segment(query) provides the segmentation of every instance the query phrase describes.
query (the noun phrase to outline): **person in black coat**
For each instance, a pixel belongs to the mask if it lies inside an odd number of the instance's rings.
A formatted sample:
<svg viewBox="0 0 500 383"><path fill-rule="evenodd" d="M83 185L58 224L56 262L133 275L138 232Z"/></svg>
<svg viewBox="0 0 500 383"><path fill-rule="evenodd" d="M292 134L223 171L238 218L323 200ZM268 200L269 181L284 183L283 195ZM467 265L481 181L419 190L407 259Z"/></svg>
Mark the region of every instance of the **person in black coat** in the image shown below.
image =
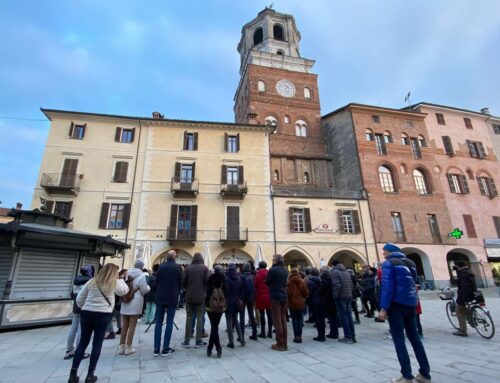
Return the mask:
<svg viewBox="0 0 500 383"><path fill-rule="evenodd" d="M307 282L308 283L310 307L312 311L316 326L317 332L317 337L314 337L313 340L323 342L326 340L325 335L325 313L322 298L321 283L321 279L317 268L312 268L310 277Z"/></svg>
<svg viewBox="0 0 500 383"><path fill-rule="evenodd" d="M170 249L167 253L167 260L160 266L156 275L156 279L153 288L155 292L156 313L155 320L154 353L155 356L159 355L161 339L162 328L165 311L167 312L167 319L163 344L162 355L166 356L171 354L175 351L170 346L170 341L173 328L174 318L182 284L182 267L176 263L176 252Z"/></svg>
<svg viewBox="0 0 500 383"><path fill-rule="evenodd" d="M227 347L234 348L234 339L233 330L236 329L238 340L242 346L245 346L244 338L241 330L241 326L238 320L238 315L242 306L243 291L241 278L236 269L236 265L233 263L229 264L226 276L227 294L227 299L226 320L229 342Z"/></svg>
<svg viewBox="0 0 500 383"><path fill-rule="evenodd" d="M474 294L477 290L474 273L468 268L464 261L455 261L454 269L456 270L458 279L457 284L458 290L456 304L457 302L456 313L460 329L452 334L459 336L468 336L467 331L467 324L466 319L467 311L466 304L474 299Z"/></svg>
<svg viewBox="0 0 500 383"><path fill-rule="evenodd" d="M272 316L276 332L276 339L277 343L271 346L272 350L287 351L287 310L288 294L287 289L288 275L288 271L285 266L283 256L279 254L275 254L273 257L273 264L266 277L266 283L269 288L271 303Z"/></svg>
<svg viewBox="0 0 500 383"><path fill-rule="evenodd" d="M329 332L326 336L326 338L337 339L339 334L338 329L340 325L340 321L338 319L336 307L333 298L331 281L330 274L330 268L325 266L321 270L320 276L321 282L321 299L324 309L325 316L328 320L329 324Z"/></svg>
<svg viewBox="0 0 500 383"><path fill-rule="evenodd" d="M210 335L207 350L207 356L211 357L213 348L215 346L218 358L220 358L222 354L222 348L219 335L219 326L223 311L219 312L212 311L210 305L210 301L214 292L214 290L220 288L226 298L228 293L227 286L225 282L225 277L223 273L223 267L217 264L214 268L214 273L209 278L207 282L207 293L205 303L205 307L211 326Z"/></svg>

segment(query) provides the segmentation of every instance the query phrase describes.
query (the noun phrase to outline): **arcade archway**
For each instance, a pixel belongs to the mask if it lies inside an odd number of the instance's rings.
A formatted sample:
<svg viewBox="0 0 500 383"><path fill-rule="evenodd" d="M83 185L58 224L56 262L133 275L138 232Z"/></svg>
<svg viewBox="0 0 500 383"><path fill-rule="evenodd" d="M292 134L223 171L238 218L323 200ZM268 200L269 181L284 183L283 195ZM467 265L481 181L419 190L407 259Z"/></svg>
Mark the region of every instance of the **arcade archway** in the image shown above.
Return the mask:
<svg viewBox="0 0 500 383"><path fill-rule="evenodd" d="M329 260L328 265L331 266L334 260L337 260L343 264L346 268L350 268L357 272L361 272L362 265L366 265L366 261L358 254L352 251L348 250L340 250L332 255Z"/></svg>
<svg viewBox="0 0 500 383"><path fill-rule="evenodd" d="M294 267L303 268L309 267L313 265L311 263L305 254L298 250L292 250L287 252L284 256L284 261L286 266L290 269Z"/></svg>
<svg viewBox="0 0 500 383"><path fill-rule="evenodd" d="M181 265L187 265L192 263L192 259L193 259L192 255L185 251L184 250L174 249L176 251L177 255L176 262ZM168 249L163 252L154 259L153 265L155 264L159 264L163 263L166 260L167 252L172 249Z"/></svg>
<svg viewBox="0 0 500 383"><path fill-rule="evenodd" d="M218 264L221 265L226 266L231 263L233 263L242 270L243 265L249 261L253 261L253 258L247 253L241 250L237 249L228 249L219 254L215 259L213 263L214 266Z"/></svg>
<svg viewBox="0 0 500 383"><path fill-rule="evenodd" d="M415 263L417 271L420 281L426 280L424 281L427 282L423 288L429 288L434 289L434 278L431 265L428 257L426 253L419 249L415 248L404 248L400 250L410 259Z"/></svg>

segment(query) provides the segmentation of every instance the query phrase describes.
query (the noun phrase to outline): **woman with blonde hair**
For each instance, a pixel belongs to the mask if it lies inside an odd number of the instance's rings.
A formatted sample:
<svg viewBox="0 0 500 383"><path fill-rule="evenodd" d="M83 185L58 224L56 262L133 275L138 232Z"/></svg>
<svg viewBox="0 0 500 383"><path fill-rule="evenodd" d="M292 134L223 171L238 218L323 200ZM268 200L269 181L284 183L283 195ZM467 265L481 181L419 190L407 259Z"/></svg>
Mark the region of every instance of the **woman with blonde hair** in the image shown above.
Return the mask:
<svg viewBox="0 0 500 383"><path fill-rule="evenodd" d="M111 319L115 301L115 295L122 296L128 293L128 288L126 284L123 280L118 278L118 266L108 262L99 272L98 275L90 280L78 294L76 299L76 303L81 310L81 336L80 341L76 349L68 383L76 383L80 381L77 372L85 351L93 335L92 351L90 357L88 373L84 383L93 383L98 380L94 373L101 351L106 329Z"/></svg>

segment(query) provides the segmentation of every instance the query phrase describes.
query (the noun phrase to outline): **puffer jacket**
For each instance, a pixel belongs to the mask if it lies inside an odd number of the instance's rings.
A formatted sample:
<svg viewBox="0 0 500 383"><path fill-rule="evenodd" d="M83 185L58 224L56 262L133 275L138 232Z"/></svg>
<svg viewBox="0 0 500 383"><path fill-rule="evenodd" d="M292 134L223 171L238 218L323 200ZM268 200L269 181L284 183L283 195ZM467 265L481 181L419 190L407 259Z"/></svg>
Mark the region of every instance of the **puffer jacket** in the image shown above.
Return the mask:
<svg viewBox="0 0 500 383"><path fill-rule="evenodd" d="M319 276L313 276L311 275L308 279L307 283L309 292L309 296L308 303L313 307L317 307L321 306L322 302L321 301L321 280Z"/></svg>
<svg viewBox="0 0 500 383"><path fill-rule="evenodd" d="M457 270L457 275L458 279L457 284L458 289L457 294L457 304L464 305L474 299L474 294L477 290L474 273L467 267L462 267Z"/></svg>
<svg viewBox="0 0 500 383"><path fill-rule="evenodd" d="M330 275L331 280L332 284L332 292L334 300L338 299L351 300L354 298L354 288L351 276L347 270L344 265L339 263L331 270Z"/></svg>
<svg viewBox="0 0 500 383"><path fill-rule="evenodd" d="M285 267L283 262L278 262L272 266L267 275L266 279L266 283L269 287L269 289L271 300L279 302L286 302L288 298L287 289L288 271Z"/></svg>
<svg viewBox="0 0 500 383"><path fill-rule="evenodd" d="M256 274L254 283L255 287L255 291L256 309L261 310L266 310L271 308L271 304L270 297L269 288L265 282L268 273L268 269L260 269Z"/></svg>
<svg viewBox="0 0 500 383"><path fill-rule="evenodd" d="M381 286L380 305L381 309L388 310L392 302L395 302L403 305L416 307L418 299L416 285L416 278L417 274L415 264L402 253L398 252L393 252L388 257L382 266L382 277Z"/></svg>
<svg viewBox="0 0 500 383"><path fill-rule="evenodd" d="M205 303L207 283L210 273L208 267L204 263L203 257L199 254L196 254L193 259L192 263L187 267L185 273L184 272L183 286L186 290L186 301L187 303L196 305Z"/></svg>
<svg viewBox="0 0 500 383"><path fill-rule="evenodd" d="M144 301L144 297L150 290L146 277L144 273L141 269L133 268L127 271L127 278L133 278L133 289L137 290L130 302L122 302L120 312L123 315L140 315L143 310Z"/></svg>
<svg viewBox="0 0 500 383"><path fill-rule="evenodd" d="M241 278L235 268L230 267L227 272L226 277L227 294L226 298L227 306L226 312L232 313L239 312L238 301L241 301L243 297L243 290L242 285Z"/></svg>
<svg viewBox="0 0 500 383"><path fill-rule="evenodd" d="M255 297L254 278L254 276L250 273L252 272L246 272L241 275L243 294L243 301L248 302L253 302Z"/></svg>
<svg viewBox="0 0 500 383"><path fill-rule="evenodd" d="M303 310L305 306L305 301L309 294L308 288L306 284L300 275L296 272L292 272L289 278L287 283L288 301L288 308L291 310Z"/></svg>

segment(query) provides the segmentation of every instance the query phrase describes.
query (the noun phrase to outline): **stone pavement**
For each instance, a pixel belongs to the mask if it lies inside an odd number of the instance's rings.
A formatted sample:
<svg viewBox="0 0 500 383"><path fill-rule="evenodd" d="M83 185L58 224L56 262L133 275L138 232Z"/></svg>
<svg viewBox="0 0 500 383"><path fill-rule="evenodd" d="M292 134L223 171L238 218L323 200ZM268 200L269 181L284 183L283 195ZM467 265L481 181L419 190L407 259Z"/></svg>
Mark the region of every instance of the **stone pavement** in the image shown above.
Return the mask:
<svg viewBox="0 0 500 383"><path fill-rule="evenodd" d="M180 346L183 336L185 310L178 310L176 316L176 322L180 328L179 332L174 329L172 344L176 350L175 354L166 358L152 356L153 330L145 334L146 325L140 324L134 340L138 353L131 356L118 356L116 352L118 340L105 340L96 373L100 382L237 382L241 383L276 382L310 382L367 383L390 382L390 378L398 377L400 373L392 341L384 339L387 324L379 324L362 317L362 324L356 326L358 344L346 345L331 339L322 344L311 340L317 334L311 324L306 324L302 344L289 343L289 352L271 351L271 339L248 340L245 347L238 346L233 350L224 347L222 358L207 358L205 349L184 349ZM493 340L484 340L471 328L469 338L459 338L451 335L452 331L444 310L445 303L436 299L435 292L422 292L424 343L430 362L433 381L439 383L470 382L479 383L500 382L500 334L496 334ZM71 361L64 361L65 341L68 326L57 326L45 328L0 333L0 382L47 383L67 382ZM500 332L500 299L494 296L494 290L487 293L488 307ZM88 361L84 361L80 369L83 383ZM227 344L226 333L222 330L222 343ZM417 368L416 360L412 357L412 365ZM289 324L289 335L293 332Z"/></svg>

